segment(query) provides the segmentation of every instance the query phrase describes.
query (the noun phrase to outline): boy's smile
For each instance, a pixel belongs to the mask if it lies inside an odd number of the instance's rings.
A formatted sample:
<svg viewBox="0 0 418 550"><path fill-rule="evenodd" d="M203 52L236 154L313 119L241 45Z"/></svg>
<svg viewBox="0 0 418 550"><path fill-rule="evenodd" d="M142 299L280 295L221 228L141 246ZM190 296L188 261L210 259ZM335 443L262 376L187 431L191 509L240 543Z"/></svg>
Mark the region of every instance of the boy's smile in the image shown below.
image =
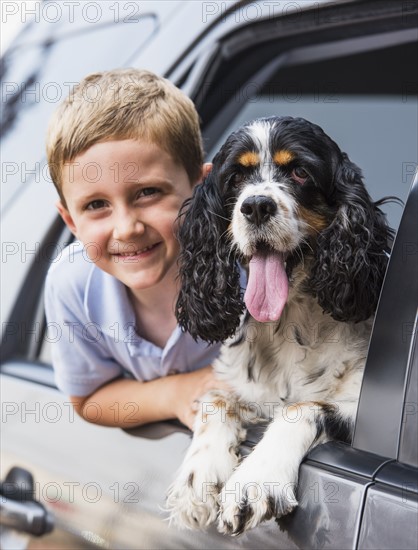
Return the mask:
<svg viewBox="0 0 418 550"><path fill-rule="evenodd" d="M136 294L156 286L170 273L175 276L179 246L174 234L174 224L183 201L191 196L193 186L184 168L175 162L169 154L153 143L131 139L99 142L64 166L63 189L66 206L59 202L58 209L65 222L77 238L82 241L91 260L101 269L117 278Z"/></svg>

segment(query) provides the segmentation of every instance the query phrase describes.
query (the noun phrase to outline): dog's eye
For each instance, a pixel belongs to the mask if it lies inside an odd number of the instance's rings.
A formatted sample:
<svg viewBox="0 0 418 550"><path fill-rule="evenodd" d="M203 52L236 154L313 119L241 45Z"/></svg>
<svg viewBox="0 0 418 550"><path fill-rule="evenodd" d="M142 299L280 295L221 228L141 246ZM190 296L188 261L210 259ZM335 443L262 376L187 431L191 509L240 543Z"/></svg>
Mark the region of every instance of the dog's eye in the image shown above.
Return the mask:
<svg viewBox="0 0 418 550"><path fill-rule="evenodd" d="M233 174L232 175L229 181L232 186L238 186L244 179L244 174L241 172L238 171Z"/></svg>
<svg viewBox="0 0 418 550"><path fill-rule="evenodd" d="M296 182L300 184L304 184L308 178L309 176L307 172L303 168L299 167L296 167L292 170L291 175L292 179L296 181Z"/></svg>

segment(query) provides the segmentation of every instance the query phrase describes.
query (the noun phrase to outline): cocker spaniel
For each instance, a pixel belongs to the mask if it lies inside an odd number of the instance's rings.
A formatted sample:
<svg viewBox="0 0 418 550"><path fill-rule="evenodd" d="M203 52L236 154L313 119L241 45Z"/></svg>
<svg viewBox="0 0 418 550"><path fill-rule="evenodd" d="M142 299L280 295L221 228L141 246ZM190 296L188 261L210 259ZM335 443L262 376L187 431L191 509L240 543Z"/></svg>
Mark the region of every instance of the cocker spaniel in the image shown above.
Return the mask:
<svg viewBox="0 0 418 550"><path fill-rule="evenodd" d="M360 170L318 126L300 118L273 117L254 120L232 133L214 159L212 171L196 189L186 208L179 233L181 245L180 270L182 285L176 310L181 326L197 339L225 343L214 367L218 376L228 384L232 391L213 391L202 397L194 426L194 436L176 480L168 493L167 506L177 525L195 528L204 527L217 520L220 532L236 535L256 526L263 520L287 514L297 505L296 490L300 462L311 448L330 439L351 440L371 327L388 259L391 231L378 203L373 203L363 184ZM247 457L240 460L239 448L246 436L246 427L260 418L271 419L263 437ZM243 298L238 261L249 273Z"/></svg>

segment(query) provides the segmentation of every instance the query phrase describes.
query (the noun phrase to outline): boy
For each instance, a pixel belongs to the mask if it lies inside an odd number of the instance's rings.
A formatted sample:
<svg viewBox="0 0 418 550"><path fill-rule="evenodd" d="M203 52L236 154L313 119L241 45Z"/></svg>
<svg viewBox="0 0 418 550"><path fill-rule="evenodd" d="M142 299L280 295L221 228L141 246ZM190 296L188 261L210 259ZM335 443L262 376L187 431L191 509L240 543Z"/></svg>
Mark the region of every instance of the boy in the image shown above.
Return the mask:
<svg viewBox="0 0 418 550"><path fill-rule="evenodd" d="M182 204L192 193L193 187L203 176L203 158L198 116L191 101L169 82L147 71L125 69L90 75L77 86L51 119L47 139L47 153L50 172L60 198L57 205L60 215L77 240L50 269L46 283L46 311L48 323L59 324L63 337L53 345L52 353L57 385L70 399L77 413L88 421L108 426L130 427L175 417L192 429L195 401L208 390L221 385L214 378L210 365L220 347L195 342L177 326L174 309L178 289L177 272L178 243L174 235L174 224Z"/></svg>

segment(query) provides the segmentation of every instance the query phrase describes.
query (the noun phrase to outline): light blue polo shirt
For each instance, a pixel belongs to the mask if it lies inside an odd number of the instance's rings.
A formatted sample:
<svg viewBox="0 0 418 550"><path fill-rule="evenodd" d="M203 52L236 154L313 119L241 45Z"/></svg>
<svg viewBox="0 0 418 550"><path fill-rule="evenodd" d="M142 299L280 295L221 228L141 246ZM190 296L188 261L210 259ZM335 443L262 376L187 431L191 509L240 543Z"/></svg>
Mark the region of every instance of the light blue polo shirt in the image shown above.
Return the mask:
<svg viewBox="0 0 418 550"><path fill-rule="evenodd" d="M56 384L66 395L87 396L104 384L117 377L130 376L138 380L147 381L171 374L193 371L213 363L219 352L220 344L210 345L204 342L195 342L192 337L177 326L163 349L141 337L135 332L135 315L125 285L100 269L89 258L81 243L77 241L65 248L59 258L51 265L46 279L45 300L47 327L46 339L51 345Z"/></svg>

